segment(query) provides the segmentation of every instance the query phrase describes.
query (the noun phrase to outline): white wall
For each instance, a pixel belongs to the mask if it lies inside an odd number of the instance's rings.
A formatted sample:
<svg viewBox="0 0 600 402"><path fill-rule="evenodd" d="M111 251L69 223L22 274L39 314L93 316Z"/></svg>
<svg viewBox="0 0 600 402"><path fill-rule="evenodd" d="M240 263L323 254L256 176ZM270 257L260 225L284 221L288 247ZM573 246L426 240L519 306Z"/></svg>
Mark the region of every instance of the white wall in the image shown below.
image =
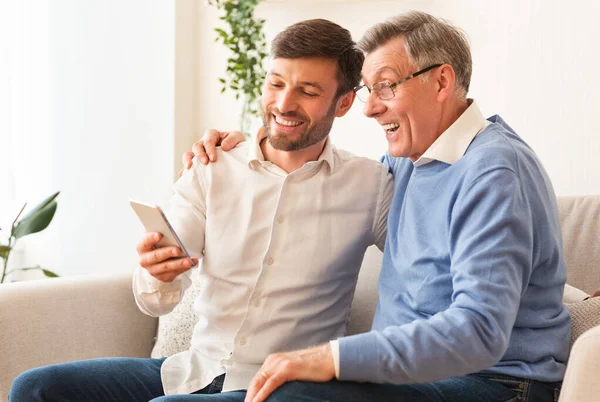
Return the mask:
<svg viewBox="0 0 600 402"><path fill-rule="evenodd" d="M521 0L469 0L435 1L429 0L383 1L365 0L343 1L330 0L321 2L302 0L271 1L260 4L258 14L267 20L266 29L268 39L287 26L297 21L310 18L326 18L350 29L356 40L370 26L392 15L414 9L425 11L449 20L465 30L472 45L474 68L470 96L477 99L485 116L500 114L536 151L547 169L558 195L600 193L600 138L596 116L600 99L600 82L596 78L600 64L598 50L600 2L593 1ZM216 76L224 69L227 52L213 41L212 27L219 23L218 14L212 7L205 7L199 14L200 68L202 76L197 89L199 94L198 132L208 127L233 128L238 113L229 95L220 95ZM348 115L334 123L332 137L337 146L375 159L386 150L386 142L382 131L376 123L362 116L362 105L357 101Z"/></svg>
<svg viewBox="0 0 600 402"><path fill-rule="evenodd" d="M25 250L21 263L25 265L39 264L65 275L95 272L110 272L131 270L137 262L135 244L144 231L128 204L130 198L159 203L168 199L174 172L174 141L175 6L173 1L149 0L50 0L47 20L49 73L48 141L28 144L35 150L43 152L44 158L25 159L16 180L26 186L17 196L37 202L44 195L60 190L57 213L50 227L43 232L23 239L20 246ZM37 110L33 109L29 118L35 120Z"/></svg>
<svg viewBox="0 0 600 402"><path fill-rule="evenodd" d="M137 259L134 246L143 230L126 202L131 198L162 204L167 200L181 153L208 127L236 129L239 109L232 94L221 94L217 78L224 71L227 51L214 41L213 27L220 23L216 9L195 0L50 0L45 21L34 6L13 25L28 24L48 30L48 42L40 54L31 47L30 29L24 29L20 44L25 47L23 66L41 63L51 85L44 85L43 72L13 87L13 91L25 91L17 108L27 116L18 128L14 122L0 122L0 130L14 130L9 155L23 155L10 163L15 172L12 187L17 200L36 201L53 191L61 190L58 211L52 225L44 232L22 240L12 265L43 265L64 275L131 270ZM596 40L600 37L600 25L594 20L600 13L600 2L530 1L510 0L481 2L477 0L430 1L426 0L388 1L363 0L339 1L285 0L267 1L259 6L259 15L267 19L267 39L294 22L309 18L328 18L349 28L357 40L365 29L390 15L417 8L451 20L466 31L471 40L475 62L471 96L477 98L485 115L500 114L535 148L549 172L558 194L600 193L600 140L596 120L597 108L600 103L600 81L594 79L600 66ZM332 136L338 146L375 159L386 150L386 142L379 126L363 116L358 101L348 115L335 123Z"/></svg>

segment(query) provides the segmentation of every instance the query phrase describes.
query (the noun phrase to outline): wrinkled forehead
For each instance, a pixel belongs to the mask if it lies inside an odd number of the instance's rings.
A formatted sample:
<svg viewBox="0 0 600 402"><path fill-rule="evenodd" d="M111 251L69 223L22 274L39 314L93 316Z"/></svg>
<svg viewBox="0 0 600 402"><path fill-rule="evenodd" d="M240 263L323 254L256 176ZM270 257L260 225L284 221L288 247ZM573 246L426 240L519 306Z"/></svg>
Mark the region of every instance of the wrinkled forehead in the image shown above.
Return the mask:
<svg viewBox="0 0 600 402"><path fill-rule="evenodd" d="M388 42L366 55L361 74L363 81L368 84L378 82L384 79L395 78L401 78L411 73L410 71L414 68L414 64L410 59L405 50L403 37L388 41Z"/></svg>

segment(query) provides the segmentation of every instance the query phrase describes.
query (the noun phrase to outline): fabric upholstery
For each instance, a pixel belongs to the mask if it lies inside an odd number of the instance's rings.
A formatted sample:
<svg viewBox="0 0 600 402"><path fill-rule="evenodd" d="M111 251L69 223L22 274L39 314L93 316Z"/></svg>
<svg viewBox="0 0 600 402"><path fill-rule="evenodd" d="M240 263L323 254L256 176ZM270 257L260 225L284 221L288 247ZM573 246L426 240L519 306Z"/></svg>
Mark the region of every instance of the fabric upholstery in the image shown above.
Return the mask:
<svg viewBox="0 0 600 402"><path fill-rule="evenodd" d="M568 269L568 283L590 294L600 287L600 195L558 197L558 204L563 236L563 246Z"/></svg>
<svg viewBox="0 0 600 402"><path fill-rule="evenodd" d="M115 356L148 357L151 351L157 320L141 313L134 302L131 286L131 273L120 274L75 276L5 284L0 285L0 401L6 401L12 380L23 371L40 366L69 361L99 357Z"/></svg>

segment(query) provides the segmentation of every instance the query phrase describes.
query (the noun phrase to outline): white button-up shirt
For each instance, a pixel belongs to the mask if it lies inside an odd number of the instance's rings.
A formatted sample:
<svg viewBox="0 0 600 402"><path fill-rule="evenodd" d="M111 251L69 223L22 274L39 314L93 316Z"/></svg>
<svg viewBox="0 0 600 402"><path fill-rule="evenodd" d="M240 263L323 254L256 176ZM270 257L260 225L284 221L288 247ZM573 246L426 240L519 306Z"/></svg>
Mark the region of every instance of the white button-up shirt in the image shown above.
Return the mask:
<svg viewBox="0 0 600 402"><path fill-rule="evenodd" d="M358 273L366 248L375 243L383 250L386 233L386 220L393 192L392 178L384 164L338 150L327 140L320 158L289 174L263 158L258 142L248 142L227 153L219 151L218 161L207 166L197 163L175 183L168 218L190 254L201 259L199 275L201 290L193 306L198 318L189 350L170 357L163 364L161 373L165 394L190 393L203 388L218 375L226 373L223 391L245 389L269 353L299 349L323 343L344 335ZM156 316L168 313L177 305L190 282L190 270L170 283L164 283L150 276L145 269L137 267L133 283L135 299L141 310L150 315Z"/></svg>

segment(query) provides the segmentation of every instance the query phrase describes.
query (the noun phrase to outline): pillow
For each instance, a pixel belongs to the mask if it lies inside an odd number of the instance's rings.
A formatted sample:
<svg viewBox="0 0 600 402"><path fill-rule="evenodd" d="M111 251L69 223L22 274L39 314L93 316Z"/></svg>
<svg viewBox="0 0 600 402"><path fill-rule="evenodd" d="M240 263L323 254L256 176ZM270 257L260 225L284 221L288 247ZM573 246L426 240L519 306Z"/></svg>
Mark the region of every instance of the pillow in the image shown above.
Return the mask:
<svg viewBox="0 0 600 402"><path fill-rule="evenodd" d="M571 347L575 341L582 333L595 326L600 325L600 297L592 298L579 302L566 305L570 312L572 317L571 328L571 337L569 346Z"/></svg>
<svg viewBox="0 0 600 402"><path fill-rule="evenodd" d="M198 320L193 308L194 302L199 294L201 289L199 277L199 269L197 268L192 270L191 277L192 283L185 293L180 303L176 306L172 312L159 318L158 328L154 346L151 353L152 358L168 357L177 353L188 350L191 345L191 340L194 327Z"/></svg>

